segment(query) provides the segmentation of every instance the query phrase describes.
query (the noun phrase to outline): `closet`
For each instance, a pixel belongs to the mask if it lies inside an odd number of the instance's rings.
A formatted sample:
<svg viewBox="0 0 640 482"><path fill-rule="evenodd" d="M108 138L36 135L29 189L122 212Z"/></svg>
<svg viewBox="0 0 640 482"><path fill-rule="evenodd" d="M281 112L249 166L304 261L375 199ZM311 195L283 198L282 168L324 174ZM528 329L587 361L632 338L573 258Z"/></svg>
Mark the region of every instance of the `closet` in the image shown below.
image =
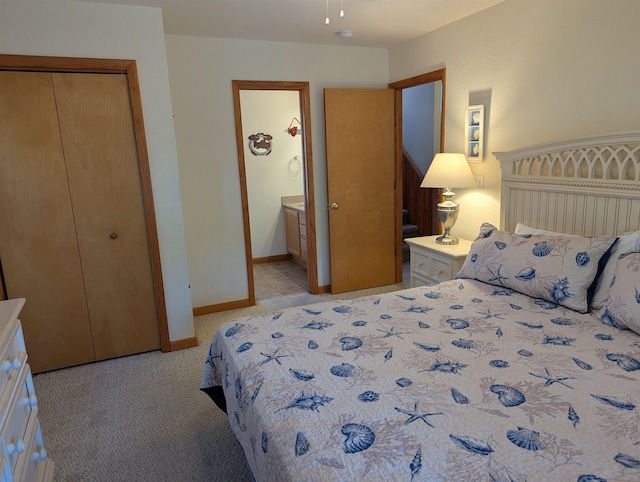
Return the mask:
<svg viewBox="0 0 640 482"><path fill-rule="evenodd" d="M21 318L32 371L38 372L157 349L161 346L155 291L127 75L120 73L81 73L0 71L0 271L5 298L27 298Z"/></svg>

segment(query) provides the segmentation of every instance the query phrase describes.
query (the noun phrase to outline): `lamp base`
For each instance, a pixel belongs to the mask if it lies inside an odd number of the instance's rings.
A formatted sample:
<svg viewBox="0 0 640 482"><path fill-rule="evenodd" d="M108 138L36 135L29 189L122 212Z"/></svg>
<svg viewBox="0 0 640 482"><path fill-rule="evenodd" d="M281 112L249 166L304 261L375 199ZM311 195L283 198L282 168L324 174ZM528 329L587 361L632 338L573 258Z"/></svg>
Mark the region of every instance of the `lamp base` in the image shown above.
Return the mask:
<svg viewBox="0 0 640 482"><path fill-rule="evenodd" d="M448 233L446 233L436 238L436 244L447 245L454 245L459 244L459 239L455 237L448 235Z"/></svg>
<svg viewBox="0 0 640 482"><path fill-rule="evenodd" d="M459 244L458 238L454 237L449 234L457 219L459 209L459 205L451 200L455 194L447 187L443 193L444 201L437 204L438 217L443 229L443 234L436 239L436 244L447 245L454 245Z"/></svg>

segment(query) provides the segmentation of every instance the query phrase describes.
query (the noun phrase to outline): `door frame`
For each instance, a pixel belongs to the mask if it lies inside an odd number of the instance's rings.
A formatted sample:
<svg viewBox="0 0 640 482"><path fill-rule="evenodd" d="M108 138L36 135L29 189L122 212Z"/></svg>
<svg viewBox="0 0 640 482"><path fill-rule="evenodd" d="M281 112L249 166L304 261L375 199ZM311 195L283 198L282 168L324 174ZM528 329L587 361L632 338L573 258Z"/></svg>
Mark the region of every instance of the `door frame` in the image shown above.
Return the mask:
<svg viewBox="0 0 640 482"><path fill-rule="evenodd" d="M402 256L402 202L403 197L402 184L403 175L402 170L402 125L403 121L402 112L402 93L403 89L438 81L442 81L441 100L442 106L440 124L441 124L440 135L440 152L444 150L445 126L446 82L446 68L440 69L388 84L388 88L395 90L395 165L396 169L395 173L396 191L395 203L396 207L395 227L396 237L396 282L401 283L403 278L402 267L403 263ZM439 191L439 197L442 198L442 188Z"/></svg>
<svg viewBox="0 0 640 482"><path fill-rule="evenodd" d="M305 202L307 250L307 270L308 292L312 294L319 294L317 267L316 232L312 148L310 102L310 91L309 82L269 81L232 80L232 85L235 120L236 139L238 158L245 244L245 252L249 297L248 301L250 305L255 305L255 287L253 273L253 259L252 255L247 184L244 150L244 138L242 130L242 120L240 100L240 90L260 90L297 91L299 95L301 133L302 139L302 157L304 176L303 182Z"/></svg>
<svg viewBox="0 0 640 482"><path fill-rule="evenodd" d="M149 164L137 67L135 60L34 56L0 54L0 70L11 71L18 71L22 70L46 72L94 73L127 74L134 130L141 181L143 202L149 246L157 316L162 351L167 352L184 347L182 342L178 342L174 347L170 341L160 254Z"/></svg>

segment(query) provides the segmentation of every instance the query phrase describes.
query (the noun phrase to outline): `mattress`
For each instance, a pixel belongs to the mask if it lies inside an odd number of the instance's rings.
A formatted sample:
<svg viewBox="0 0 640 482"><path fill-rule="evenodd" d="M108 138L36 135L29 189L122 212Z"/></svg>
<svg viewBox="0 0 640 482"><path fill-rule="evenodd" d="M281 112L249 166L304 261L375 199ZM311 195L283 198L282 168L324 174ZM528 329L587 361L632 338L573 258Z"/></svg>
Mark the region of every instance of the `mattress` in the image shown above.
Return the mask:
<svg viewBox="0 0 640 482"><path fill-rule="evenodd" d="M232 429L242 446L253 476L259 481L299 481L396 480L411 481L640 480L640 336L600 323L593 314L582 314L546 301L474 280L460 279L434 285L343 301L334 301L249 316L224 324L214 335L205 364L201 387L226 410Z"/></svg>

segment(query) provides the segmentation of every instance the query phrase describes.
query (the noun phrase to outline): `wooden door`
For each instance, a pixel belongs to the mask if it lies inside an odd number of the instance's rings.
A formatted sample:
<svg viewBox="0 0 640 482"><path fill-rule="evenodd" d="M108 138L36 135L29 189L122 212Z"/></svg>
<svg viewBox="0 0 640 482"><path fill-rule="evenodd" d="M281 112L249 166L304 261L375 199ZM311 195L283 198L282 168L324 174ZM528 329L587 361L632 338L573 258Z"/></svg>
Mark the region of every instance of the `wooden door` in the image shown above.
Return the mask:
<svg viewBox="0 0 640 482"><path fill-rule="evenodd" d="M153 350L160 347L158 324L137 154L126 74L96 74L53 74L61 136L64 150L86 292L96 360Z"/></svg>
<svg viewBox="0 0 640 482"><path fill-rule="evenodd" d="M51 73L0 72L0 260L8 298L24 297L28 299L21 314L22 324L29 354L29 361L34 372L93 361L94 354L80 258L58 124Z"/></svg>
<svg viewBox="0 0 640 482"><path fill-rule="evenodd" d="M66 74L2 72L0 124L0 176L0 260L9 297L24 297L28 299L21 317L33 371L37 372L159 348L160 340L132 117L126 76L118 74Z"/></svg>
<svg viewBox="0 0 640 482"><path fill-rule="evenodd" d="M395 190L394 125L394 91L387 89L376 90L364 89L325 89L325 122L327 162L331 283L331 292L335 293L395 283Z"/></svg>

